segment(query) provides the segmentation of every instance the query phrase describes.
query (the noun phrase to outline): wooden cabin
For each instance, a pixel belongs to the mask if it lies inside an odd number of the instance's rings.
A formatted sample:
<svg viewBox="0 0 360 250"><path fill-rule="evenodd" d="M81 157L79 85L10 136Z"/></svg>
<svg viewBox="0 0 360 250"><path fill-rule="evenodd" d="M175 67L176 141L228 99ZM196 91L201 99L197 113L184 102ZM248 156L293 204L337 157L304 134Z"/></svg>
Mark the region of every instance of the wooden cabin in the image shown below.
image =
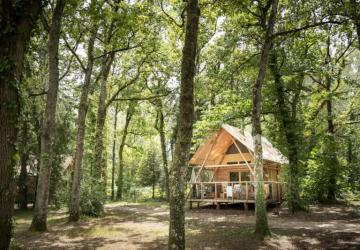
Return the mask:
<svg viewBox="0 0 360 250"><path fill-rule="evenodd" d="M192 172L190 181L188 185L190 192L187 198L191 208L193 202L208 202L216 204L218 208L221 203L244 203L245 209L249 203L255 203L255 193L256 181L254 178L254 144L251 134L229 125L224 124L205 144L201 145L193 156L190 161L190 167L192 167ZM264 184L267 204L281 202L284 193L284 189L279 177L282 165L287 163L287 159L265 138L262 136L263 156Z"/></svg>

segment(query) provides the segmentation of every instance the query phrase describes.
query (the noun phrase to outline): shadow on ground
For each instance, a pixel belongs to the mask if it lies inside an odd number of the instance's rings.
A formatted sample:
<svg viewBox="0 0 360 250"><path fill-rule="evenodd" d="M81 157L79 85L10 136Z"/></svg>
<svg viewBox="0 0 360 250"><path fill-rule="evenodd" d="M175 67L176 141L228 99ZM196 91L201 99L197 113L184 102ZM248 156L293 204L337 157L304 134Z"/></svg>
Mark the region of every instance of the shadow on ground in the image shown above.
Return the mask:
<svg viewBox="0 0 360 250"><path fill-rule="evenodd" d="M289 216L285 211L275 216L270 209L268 214L269 222L273 234L271 238L262 241L254 236L253 229L255 221L253 208L245 212L241 206L230 206L217 210L210 206L191 210L187 210L186 223L186 239L187 249L316 249L360 249L360 218L357 207L347 207L340 205L328 205L310 207L311 213L299 213L294 216ZM148 206L143 204L121 202L107 205L105 216L100 218L84 218L78 223L68 223L66 219L66 213L57 211L51 212L49 216L49 231L42 233L31 232L27 231L31 220L31 212L16 212L15 243L21 249L167 249L168 219L168 209L162 202L157 205Z"/></svg>

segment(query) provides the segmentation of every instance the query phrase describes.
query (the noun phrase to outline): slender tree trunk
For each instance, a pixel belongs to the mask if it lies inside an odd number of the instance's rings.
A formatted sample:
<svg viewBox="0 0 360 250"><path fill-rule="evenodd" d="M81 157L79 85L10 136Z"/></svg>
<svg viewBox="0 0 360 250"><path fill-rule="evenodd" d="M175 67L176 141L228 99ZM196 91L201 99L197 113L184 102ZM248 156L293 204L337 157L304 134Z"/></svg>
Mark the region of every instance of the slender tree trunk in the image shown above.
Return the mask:
<svg viewBox="0 0 360 250"><path fill-rule="evenodd" d="M162 107L162 103L160 99L158 106L159 104L158 111L158 121L156 127L157 131L159 132L161 147L162 157L163 163L163 167L165 183L165 188L166 200L169 201L169 175L168 164L166 146L165 127L164 116Z"/></svg>
<svg viewBox="0 0 360 250"><path fill-rule="evenodd" d="M198 0L187 0L186 13L185 42L182 52L181 77L179 115L175 146L173 162L170 175L170 219L169 236L168 249L185 249L185 213L184 209L185 201L185 182L186 166L188 163L191 143L193 122L194 118L194 93L193 93L195 73L195 63L197 51L197 42L200 13L200 9L198 4Z"/></svg>
<svg viewBox="0 0 360 250"><path fill-rule="evenodd" d="M124 184L123 175L124 168L123 155L124 148L126 143L126 139L128 134L128 128L130 124L133 114L134 110L134 104L130 102L127 110L124 128L122 136L118 154L119 162L118 181L117 184L118 188L117 189L117 199L121 201L123 194L123 188Z"/></svg>
<svg viewBox="0 0 360 250"><path fill-rule="evenodd" d="M262 135L261 126L261 90L265 80L269 52L272 44L272 40L277 12L278 0L273 0L271 12L268 23L264 42L261 54L258 76L253 88L252 127L252 133L255 150L254 149L255 164L254 168L255 172L256 187L255 208L256 222L255 229L255 233L263 237L271 234L268 225L267 217L265 196L263 176L263 155L261 133Z"/></svg>
<svg viewBox="0 0 360 250"><path fill-rule="evenodd" d="M326 100L327 122L327 130L328 134L325 142L326 144L326 149L328 153L325 156L327 159L326 163L328 179L326 199L329 201L336 201L336 188L337 190L336 184L337 174L339 163L337 157L337 152L335 140L335 128L333 119L333 111L332 104L333 106L332 93L332 77L328 73L325 78L325 83L326 89L325 89L328 95L328 99ZM329 34L327 41L327 54L325 58L324 65L329 65L331 61L331 38ZM331 26L328 31L331 32Z"/></svg>
<svg viewBox="0 0 360 250"><path fill-rule="evenodd" d="M104 180L105 176L103 175L104 171L103 167L104 167L103 155L104 147L104 129L106 117L106 113L107 109L106 108L107 86L107 81L112 63L115 57L115 53L110 53L109 56L105 56L102 66L101 80L100 95L98 104L97 123L95 135L95 162L93 172L93 177L98 181L105 185Z"/></svg>
<svg viewBox="0 0 360 250"><path fill-rule="evenodd" d="M104 173L106 172L105 167L105 162L103 158L104 145L104 129L106 117L107 109L106 103L107 93L107 82L111 67L115 57L115 52L112 52L104 56L101 68L101 75L100 79L101 83L99 100L98 104L97 121L95 135L95 160L94 165L92 171L93 179L98 183L100 179L100 182L103 187L105 193L106 191L106 186L105 177ZM116 27L114 19L110 24L106 34L105 44L109 45L111 41L113 36L113 32ZM115 13L118 11L119 7L117 4L114 8ZM108 51L104 48L104 52ZM121 2L118 0L117 3Z"/></svg>
<svg viewBox="0 0 360 250"><path fill-rule="evenodd" d="M38 231L43 231L47 229L47 209L48 205L50 177L52 165L52 140L54 128L57 99L59 83L59 76L58 59L59 55L58 51L61 28L61 21L65 4L65 0L57 0L52 19L52 22L49 33L48 49L49 61L49 81L46 101L46 105L42 129L41 148L40 169L34 215L33 216L32 223L30 229Z"/></svg>
<svg viewBox="0 0 360 250"><path fill-rule="evenodd" d="M27 146L28 140L28 124L26 120L25 121L24 119L23 124L20 143L22 144L20 146L19 144L20 152L20 162L21 168L19 177L18 182L18 194L20 199L19 201L20 209L22 210L26 210L27 208L27 164L29 157L28 144Z"/></svg>
<svg viewBox="0 0 360 250"><path fill-rule="evenodd" d="M91 83L91 79L93 68L94 61L93 56L94 45L97 33L97 26L92 28L88 44L87 55L87 65L85 71L85 76L81 94L78 112L77 125L78 125L77 132L76 146L73 178L71 190L71 195L69 209L69 221L79 221L80 211L79 207L80 201L80 193L81 171L82 161L84 149L85 130L85 126L86 118L88 107L88 97L90 89Z"/></svg>
<svg viewBox="0 0 360 250"><path fill-rule="evenodd" d="M301 209L302 207L299 188L300 187L299 178L299 158L298 154L299 150L299 146L296 123L297 124L296 112L297 114L297 101L293 100L292 108L291 112L290 110L285 102L285 90L284 83L282 77L278 68L276 52L277 51L273 50L271 58L270 68L274 77L279 115L280 119L287 143L289 164L288 168L287 189L287 202L290 212L293 213L297 210ZM302 75L299 80L302 82L304 77Z"/></svg>
<svg viewBox="0 0 360 250"><path fill-rule="evenodd" d="M118 108L118 104L116 104L115 109L114 126L113 130L114 132L113 140L112 157L112 171L111 188L111 200L115 200L115 164L116 144L116 138L117 130L116 132L117 126L117 122Z"/></svg>
<svg viewBox="0 0 360 250"><path fill-rule="evenodd" d="M335 201L336 199L336 189L337 191L336 182L338 169L339 165L336 154L335 143L335 128L333 118L333 112L331 94L331 79L329 75L326 80L326 89L330 96L328 100L326 101L327 119L328 129L327 127L329 137L327 140L327 149L331 152L328 152L332 155L325 157L330 157L331 160L327 161L329 172L328 171L329 178L327 198L328 201Z"/></svg>
<svg viewBox="0 0 360 250"><path fill-rule="evenodd" d="M0 162L0 249L8 249L10 243L12 228L12 218L14 206L15 191L14 170L16 155L16 143L18 128L19 106L19 86L21 79L23 68L23 62L25 49L30 37L33 26L37 19L38 14L41 8L41 1L37 0L17 1L15 6L14 1L4 0L0 2L0 14L1 18L0 23L0 66Z"/></svg>

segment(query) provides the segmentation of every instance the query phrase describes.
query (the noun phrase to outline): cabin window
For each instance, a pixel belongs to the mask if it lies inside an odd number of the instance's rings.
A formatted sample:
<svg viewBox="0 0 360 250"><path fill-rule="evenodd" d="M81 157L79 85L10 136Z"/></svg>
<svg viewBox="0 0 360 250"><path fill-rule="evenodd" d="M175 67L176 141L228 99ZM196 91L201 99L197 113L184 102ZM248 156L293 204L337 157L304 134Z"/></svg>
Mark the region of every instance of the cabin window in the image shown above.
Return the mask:
<svg viewBox="0 0 360 250"><path fill-rule="evenodd" d="M246 164L246 161L240 161L240 164ZM247 163L251 163L251 161L247 161Z"/></svg>
<svg viewBox="0 0 360 250"><path fill-rule="evenodd" d="M230 181L233 182L239 181L239 173L237 172L230 172Z"/></svg>
<svg viewBox="0 0 360 250"><path fill-rule="evenodd" d="M235 164L239 164L238 163L237 161L231 161L226 163L229 165Z"/></svg>
<svg viewBox="0 0 360 250"><path fill-rule="evenodd" d="M246 171L247 172L244 171L242 172L241 173L241 181L250 181L250 172Z"/></svg>
<svg viewBox="0 0 360 250"><path fill-rule="evenodd" d="M235 144L233 144L227 149L226 154L235 154L239 153L239 152ZM238 142L237 141L237 145L239 149L240 149L242 153L249 153L248 149L242 144Z"/></svg>

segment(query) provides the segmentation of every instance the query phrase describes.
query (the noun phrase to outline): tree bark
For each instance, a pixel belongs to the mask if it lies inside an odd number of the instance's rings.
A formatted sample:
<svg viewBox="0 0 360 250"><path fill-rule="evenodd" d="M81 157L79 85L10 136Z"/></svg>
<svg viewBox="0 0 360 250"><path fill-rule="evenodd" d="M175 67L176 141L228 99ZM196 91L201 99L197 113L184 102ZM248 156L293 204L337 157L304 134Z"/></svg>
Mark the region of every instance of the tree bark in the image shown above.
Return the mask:
<svg viewBox="0 0 360 250"><path fill-rule="evenodd" d="M118 104L116 104L115 109L114 125L113 129L114 133L113 140L112 157L112 171L111 188L111 200L115 200L115 164L116 144L116 138L117 130L116 132L117 126L117 122L118 108Z"/></svg>
<svg viewBox="0 0 360 250"><path fill-rule="evenodd" d="M71 191L71 195L69 209L69 221L79 221L80 211L79 205L80 203L80 193L81 171L83 154L84 150L85 128L86 117L88 108L88 97L90 90L91 83L91 79L93 68L94 61L93 57L94 45L98 28L96 24L90 32L90 36L88 44L87 55L87 65L85 71L85 76L80 99L77 122L78 127L77 132L76 146L73 178Z"/></svg>
<svg viewBox="0 0 360 250"><path fill-rule="evenodd" d="M162 101L160 100L158 104L158 120L156 126L155 126L159 134L160 138L161 149L162 155L163 167L165 183L165 188L166 200L169 201L169 175L168 164L166 146L165 127L164 117L163 110Z"/></svg>
<svg viewBox="0 0 360 250"><path fill-rule="evenodd" d="M276 51L274 49L271 55L271 59L270 68L273 74L276 91L277 103L281 123L285 136L287 145L289 162L288 166L287 185L287 201L288 207L290 212L293 213L297 210L302 209L299 187L300 187L299 176L299 146L297 130L296 123L297 125L297 109L298 103L296 97L292 104L292 111L285 102L285 88L282 76L280 72L278 67ZM304 76L302 75L299 80L302 83Z"/></svg>
<svg viewBox="0 0 360 250"><path fill-rule="evenodd" d="M19 145L20 153L20 162L21 168L19 177L18 182L18 195L20 199L19 201L19 205L21 210L25 210L28 208L27 205L27 164L29 157L29 150L27 149L28 137L28 124L26 120L22 120L23 124L21 134L21 139L20 141L21 145Z"/></svg>
<svg viewBox="0 0 360 250"><path fill-rule="evenodd" d="M256 218L255 233L263 237L271 234L268 226L265 196L263 174L263 155L261 135L262 134L261 127L261 90L265 80L266 73L266 69L268 62L269 51L270 51L272 44L272 40L277 12L278 0L273 0L271 12L268 23L264 43L262 49L259 67L258 77L253 87L252 126L252 133L255 150L254 149L255 164L254 168L255 172L256 189L255 206L255 214Z"/></svg>
<svg viewBox="0 0 360 250"><path fill-rule="evenodd" d="M194 118L194 92L195 64L197 49L197 42L200 14L200 10L198 0L187 0L186 13L185 40L182 52L181 75L179 115L173 162L170 175L170 219L169 234L168 249L185 249L185 213L184 209L185 201L185 182L186 166L188 163L191 144L193 122Z"/></svg>
<svg viewBox="0 0 360 250"><path fill-rule="evenodd" d="M52 21L49 33L48 49L49 63L49 79L44 118L42 127L41 148L40 168L35 207L34 213L30 229L37 231L43 231L47 229L47 212L49 193L50 176L52 164L52 143L55 119L59 81L59 76L58 59L59 55L58 51L61 28L61 21L65 4L65 0L57 0L53 14Z"/></svg>
<svg viewBox="0 0 360 250"><path fill-rule="evenodd" d="M0 14L1 18L0 23L0 85L0 183L0 249L8 249L10 243L12 228L12 218L14 206L15 191L14 168L17 156L16 146L19 111L20 107L19 102L19 86L21 79L23 68L23 62L26 45L29 41L32 29L36 21L41 8L41 0L18 1L15 3L9 0L3 0L0 4Z"/></svg>
<svg viewBox="0 0 360 250"><path fill-rule="evenodd" d="M111 53L105 57L102 66L101 80L100 95L98 104L97 123L95 135L95 160L93 172L93 178L101 182L103 186L105 183L103 155L104 147L104 129L107 109L106 108L107 86L107 81L112 63L115 57L115 53Z"/></svg>
<svg viewBox="0 0 360 250"><path fill-rule="evenodd" d="M126 140L128 133L128 128L130 124L133 114L134 110L134 104L130 102L127 110L124 128L122 136L118 154L119 162L118 178L117 187L118 185L117 192L117 199L121 201L123 194L123 181L124 183L123 176L124 166L123 157L123 153L126 142Z"/></svg>

